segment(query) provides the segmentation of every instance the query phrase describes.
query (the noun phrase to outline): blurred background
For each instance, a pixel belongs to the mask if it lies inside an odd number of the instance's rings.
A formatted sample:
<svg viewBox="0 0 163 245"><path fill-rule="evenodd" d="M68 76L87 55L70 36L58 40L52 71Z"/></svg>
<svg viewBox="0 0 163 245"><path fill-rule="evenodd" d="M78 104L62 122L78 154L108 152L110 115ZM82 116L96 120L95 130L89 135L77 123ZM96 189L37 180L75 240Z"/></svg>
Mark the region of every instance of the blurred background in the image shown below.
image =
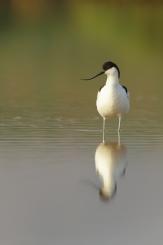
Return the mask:
<svg viewBox="0 0 163 245"><path fill-rule="evenodd" d="M80 107L80 113L86 114L91 112L94 107L81 107L81 103L86 105L93 104L96 97L97 88L102 85L105 78L101 78L101 81L81 82L80 78L89 76L101 70L101 65L107 60L112 60L120 66L122 78L121 79L130 89L133 96L138 93L140 97L148 91L150 95L156 92L162 94L162 68L163 62L162 58L163 46L163 6L162 1L147 0L131 1L124 0L108 1L103 0L99 1L47 0L0 0L0 7L0 106L0 110L1 118L11 107L13 112L18 107L29 108L37 111L41 110L42 106L52 106L55 111L58 106L69 106L69 110L73 110L75 106ZM68 113L66 109L64 113Z"/></svg>
<svg viewBox="0 0 163 245"><path fill-rule="evenodd" d="M163 6L162 1L143 0L135 1L120 0L112 1L93 1L53 0L0 0L0 124L1 138L19 134L16 129L23 130L22 137L29 133L26 129L41 127L50 129L52 127L59 129L59 125L69 120L67 127L71 127L73 119L77 120L95 118L97 114L95 104L97 90L105 82L105 77L87 82L79 79L99 72L103 63L108 60L112 60L120 66L121 72L121 81L130 89L132 108L130 116L134 122L143 116L147 118L151 112L154 120L159 121L162 117L161 109L163 105L162 98L163 83L162 79L163 25ZM56 130L55 134L66 134ZM88 127L88 122L84 125ZM33 136L33 131L29 130Z"/></svg>

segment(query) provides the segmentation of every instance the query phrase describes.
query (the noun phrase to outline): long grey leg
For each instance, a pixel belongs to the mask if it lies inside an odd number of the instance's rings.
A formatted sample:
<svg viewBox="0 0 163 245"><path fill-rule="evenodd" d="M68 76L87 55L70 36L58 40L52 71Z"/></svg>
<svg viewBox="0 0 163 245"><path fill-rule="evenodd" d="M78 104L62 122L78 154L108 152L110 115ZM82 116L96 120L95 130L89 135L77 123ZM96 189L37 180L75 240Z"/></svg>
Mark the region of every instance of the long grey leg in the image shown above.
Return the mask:
<svg viewBox="0 0 163 245"><path fill-rule="evenodd" d="M118 131L118 143L119 147L121 143L120 132L121 131Z"/></svg>
<svg viewBox="0 0 163 245"><path fill-rule="evenodd" d="M119 120L118 125L118 132L120 132L121 120L121 115L118 116L118 122Z"/></svg>
<svg viewBox="0 0 163 245"><path fill-rule="evenodd" d="M118 145L120 145L120 133L121 119L121 115L118 116L118 122L119 120L118 125Z"/></svg>
<svg viewBox="0 0 163 245"><path fill-rule="evenodd" d="M105 143L105 117L103 117L103 143Z"/></svg>

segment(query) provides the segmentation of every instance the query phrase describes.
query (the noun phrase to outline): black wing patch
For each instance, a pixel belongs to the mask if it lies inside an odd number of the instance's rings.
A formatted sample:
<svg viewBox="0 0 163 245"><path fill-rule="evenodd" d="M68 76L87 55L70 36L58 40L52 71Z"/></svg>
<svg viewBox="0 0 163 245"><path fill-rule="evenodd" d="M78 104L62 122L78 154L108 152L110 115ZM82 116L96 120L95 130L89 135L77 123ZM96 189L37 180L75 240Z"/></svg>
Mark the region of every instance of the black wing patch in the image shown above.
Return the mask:
<svg viewBox="0 0 163 245"><path fill-rule="evenodd" d="M102 85L99 89L98 91L100 92L101 90L105 85Z"/></svg>
<svg viewBox="0 0 163 245"><path fill-rule="evenodd" d="M126 92L126 94L128 94L128 90L126 86L122 85L121 85L124 89Z"/></svg>

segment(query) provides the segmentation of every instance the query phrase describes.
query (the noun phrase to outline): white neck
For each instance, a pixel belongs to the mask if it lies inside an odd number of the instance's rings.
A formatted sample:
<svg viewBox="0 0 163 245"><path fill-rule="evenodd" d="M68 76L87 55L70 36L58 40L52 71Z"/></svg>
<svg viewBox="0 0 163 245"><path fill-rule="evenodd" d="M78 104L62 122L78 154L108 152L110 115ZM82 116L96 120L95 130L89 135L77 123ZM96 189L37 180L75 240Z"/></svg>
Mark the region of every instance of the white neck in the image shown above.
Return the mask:
<svg viewBox="0 0 163 245"><path fill-rule="evenodd" d="M113 86L118 84L119 83L119 79L117 75L109 75L107 76L106 85Z"/></svg>

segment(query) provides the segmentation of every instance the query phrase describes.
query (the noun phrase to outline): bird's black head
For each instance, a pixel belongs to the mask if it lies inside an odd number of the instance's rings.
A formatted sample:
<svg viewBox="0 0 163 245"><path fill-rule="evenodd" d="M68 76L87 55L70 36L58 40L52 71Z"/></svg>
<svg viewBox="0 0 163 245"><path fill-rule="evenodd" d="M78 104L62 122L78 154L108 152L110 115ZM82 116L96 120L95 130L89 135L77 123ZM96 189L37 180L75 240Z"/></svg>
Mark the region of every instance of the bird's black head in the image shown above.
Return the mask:
<svg viewBox="0 0 163 245"><path fill-rule="evenodd" d="M103 66L103 70L106 71L114 67L117 69L118 73L118 77L120 78L120 71L118 66L114 63L110 61L108 61L104 63Z"/></svg>
<svg viewBox="0 0 163 245"><path fill-rule="evenodd" d="M118 74L119 79L120 77L120 71L117 65L114 63L110 61L108 61L104 63L102 67L103 67L103 71L102 71L96 75L92 77L84 79L81 80L91 80L103 74L108 70L114 67L115 69L116 67Z"/></svg>

